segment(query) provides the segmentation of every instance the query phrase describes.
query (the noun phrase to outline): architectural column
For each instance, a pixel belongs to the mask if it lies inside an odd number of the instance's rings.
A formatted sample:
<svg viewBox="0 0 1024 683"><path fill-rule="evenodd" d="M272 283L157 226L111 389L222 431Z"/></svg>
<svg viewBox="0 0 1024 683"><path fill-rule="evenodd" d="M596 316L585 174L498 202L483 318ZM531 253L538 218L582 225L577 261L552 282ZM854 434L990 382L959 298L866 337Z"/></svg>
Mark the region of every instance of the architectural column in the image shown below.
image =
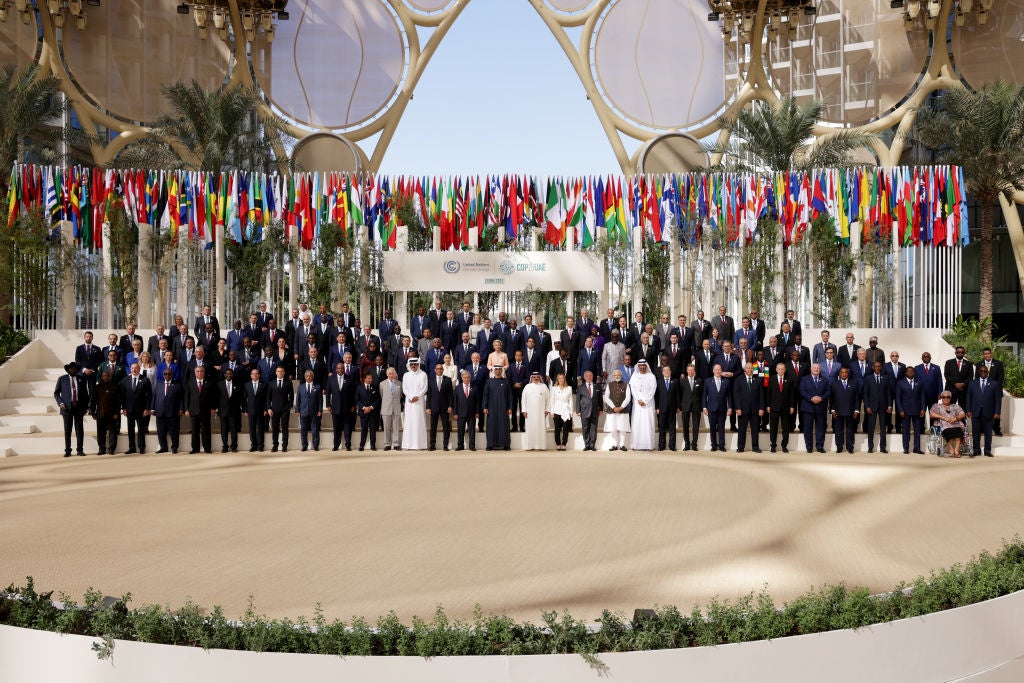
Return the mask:
<svg viewBox="0 0 1024 683"><path fill-rule="evenodd" d="M894 283L893 318L892 323L893 327L899 328L903 328L903 299L904 289L902 277L900 260L899 231L895 230L891 230L892 246L892 255L894 267Z"/></svg>
<svg viewBox="0 0 1024 683"><path fill-rule="evenodd" d="M743 267L743 258L747 245L745 225L740 225L738 239L738 266L736 269L736 289L735 298L736 300L735 317L738 321L745 312L749 312L750 301L745 301L746 293L746 274Z"/></svg>
<svg viewBox="0 0 1024 683"><path fill-rule="evenodd" d="M679 285L680 279L679 245L678 246L677 231L674 226L670 226L669 233L670 266L669 283L669 293L667 305L670 316L670 321L674 324L679 313L677 306L678 304L680 289Z"/></svg>
<svg viewBox="0 0 1024 683"><path fill-rule="evenodd" d="M774 321L775 324L780 324L785 316L785 296L787 264L785 263L784 236L780 234L780 237L775 247L775 262L778 266L778 278L777 295L775 300Z"/></svg>
<svg viewBox="0 0 1024 683"><path fill-rule="evenodd" d="M641 283L642 271L643 246L642 239L642 229L638 226L633 226L632 232L633 266L632 270L633 282L633 314L642 310L642 299L643 291Z"/></svg>
<svg viewBox="0 0 1024 683"><path fill-rule="evenodd" d="M860 264L861 260L860 255L862 247L862 231L859 221L851 225L851 251L853 255L855 264ZM859 327L865 297L858 296L856 302L850 308L850 327ZM858 287L861 283L855 279L854 284L861 292L871 292L867 287ZM866 285L872 281L868 278L867 268L865 268L865 275L864 280Z"/></svg>
<svg viewBox="0 0 1024 683"><path fill-rule="evenodd" d="M410 313L408 309L408 292L403 290L395 293L394 306L395 304L394 318L402 328L404 334L408 334L410 327ZM408 251L408 227L404 225L398 225L396 239L396 253L404 253Z"/></svg>
<svg viewBox="0 0 1024 683"><path fill-rule="evenodd" d="M76 326L76 315L77 293L74 268L66 260L62 279L61 308L59 319L60 328L73 330ZM66 243L73 244L73 226L71 221L61 221L61 228L62 234Z"/></svg>
<svg viewBox="0 0 1024 683"><path fill-rule="evenodd" d="M362 324L368 324L373 325L370 321L369 280L369 272L362 266L363 262L362 257L370 247L369 237L366 231L361 230L357 232L357 246L359 262L360 278L360 286L359 309L358 316Z"/></svg>
<svg viewBox="0 0 1024 683"><path fill-rule="evenodd" d="M282 312L282 316L285 321L291 320L291 312L298 307L299 287L299 275L301 259L301 255L298 250L299 236L297 230L291 230L289 236L289 242L295 257L289 256L289 288L287 300L287 311Z"/></svg>
<svg viewBox="0 0 1024 683"><path fill-rule="evenodd" d="M101 251L101 281L109 284L112 270L110 242L110 226L109 222L104 222L101 227L104 247ZM101 293L99 301L99 327L110 329L114 327L113 320L113 311L112 300L109 292L105 291L106 287L101 287Z"/></svg>
<svg viewBox="0 0 1024 683"><path fill-rule="evenodd" d="M215 299L212 303L214 315L222 322L222 326L229 327L230 322L225 315L225 301L227 289L226 282L225 247L225 239L224 230L215 230L214 254L215 258L214 281L216 285L216 294Z"/></svg>
<svg viewBox="0 0 1024 683"><path fill-rule="evenodd" d="M153 329L155 325L154 320L154 301L156 288L153 284L151 264L152 236L152 229L150 225L145 223L139 225L137 258L138 262L138 287L136 325L140 329Z"/></svg>

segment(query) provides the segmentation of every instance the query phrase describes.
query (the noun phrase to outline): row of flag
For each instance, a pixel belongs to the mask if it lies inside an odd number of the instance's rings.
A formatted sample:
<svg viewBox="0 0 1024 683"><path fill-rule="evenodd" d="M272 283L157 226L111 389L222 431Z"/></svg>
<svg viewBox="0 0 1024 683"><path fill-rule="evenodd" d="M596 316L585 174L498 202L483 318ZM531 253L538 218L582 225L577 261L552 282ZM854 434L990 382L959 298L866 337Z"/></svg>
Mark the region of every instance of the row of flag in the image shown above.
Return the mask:
<svg viewBox="0 0 1024 683"><path fill-rule="evenodd" d="M893 231L901 244L966 244L969 240L966 188L961 168L946 166L834 169L766 174L692 173L637 176L596 176L540 179L528 176L415 177L341 173L297 173L286 176L253 172L151 171L29 165L16 165L12 171L8 201L8 228L20 213L39 208L53 225L70 220L75 238L88 247L102 247L102 226L111 207L124 211L134 225L162 226L174 241L182 237L212 245L218 230L236 243L263 239L272 221L283 222L287 240L295 235L304 249L312 248L322 226L335 223L353 240L363 229L370 240L388 250L396 247L399 204L405 201L424 226L438 226L442 250L463 249L484 239L487 226L498 241L514 241L535 230L552 249L588 249L602 236L629 243L637 227L643 241L667 242L674 230L681 244L696 245L705 230L723 231L727 243L756 240L759 222L766 219L779 222L786 246L800 240L815 219L824 214L832 220L837 239L848 242L853 231L862 230L864 239L891 239Z"/></svg>

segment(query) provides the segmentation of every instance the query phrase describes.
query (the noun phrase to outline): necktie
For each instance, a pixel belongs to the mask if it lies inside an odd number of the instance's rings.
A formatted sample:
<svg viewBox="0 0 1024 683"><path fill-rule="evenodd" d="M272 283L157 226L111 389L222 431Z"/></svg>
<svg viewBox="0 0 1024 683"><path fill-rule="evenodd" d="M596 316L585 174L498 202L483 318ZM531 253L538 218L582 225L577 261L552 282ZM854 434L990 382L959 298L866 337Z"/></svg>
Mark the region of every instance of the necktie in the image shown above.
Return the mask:
<svg viewBox="0 0 1024 683"><path fill-rule="evenodd" d="M133 386L132 384L133 391L137 390L138 381L136 377L134 380L133 378Z"/></svg>
<svg viewBox="0 0 1024 683"><path fill-rule="evenodd" d="M710 352L708 351L706 351L706 357L708 362L710 363Z"/></svg>
<svg viewBox="0 0 1024 683"><path fill-rule="evenodd" d="M987 381L983 379L981 382L981 387L983 392L985 390Z"/></svg>
<svg viewBox="0 0 1024 683"><path fill-rule="evenodd" d="M842 383L843 389L846 390L847 388L847 382L844 380Z"/></svg>
<svg viewBox="0 0 1024 683"><path fill-rule="evenodd" d="M312 385L308 383L307 384L307 393L310 394L312 393Z"/></svg>
<svg viewBox="0 0 1024 683"><path fill-rule="evenodd" d="M200 380L198 383L198 388L201 393L202 390L203 382Z"/></svg>
<svg viewBox="0 0 1024 683"><path fill-rule="evenodd" d="M339 390L342 389L343 389L343 376L339 376L338 379L338 384Z"/></svg>
<svg viewBox="0 0 1024 683"><path fill-rule="evenodd" d="M91 345L87 344L86 347L86 351L87 355L90 354L91 354Z"/></svg>
<svg viewBox="0 0 1024 683"><path fill-rule="evenodd" d="M876 384L880 385L880 375L875 374L876 380Z"/></svg>
<svg viewBox="0 0 1024 683"><path fill-rule="evenodd" d="M592 397L593 393L592 392L592 386L589 382L587 385L588 393L588 395Z"/></svg>
<svg viewBox="0 0 1024 683"><path fill-rule="evenodd" d="M77 382L75 378L71 377L70 381L71 387L72 401L72 405L77 405Z"/></svg>
<svg viewBox="0 0 1024 683"><path fill-rule="evenodd" d="M164 396L166 397L169 392L170 382L165 382L165 391Z"/></svg>
<svg viewBox="0 0 1024 683"><path fill-rule="evenodd" d="M279 379L278 382L278 388L281 389L283 388L283 380Z"/></svg>
<svg viewBox="0 0 1024 683"><path fill-rule="evenodd" d="M752 381L750 377L748 375L748 390L752 389Z"/></svg>
<svg viewBox="0 0 1024 683"><path fill-rule="evenodd" d="M779 378L779 387L780 393L783 389L783 379L781 375Z"/></svg>
<svg viewBox="0 0 1024 683"><path fill-rule="evenodd" d="M521 363L517 362L517 367L516 365L517 373L521 371Z"/></svg>
<svg viewBox="0 0 1024 683"><path fill-rule="evenodd" d="M721 386L720 381L721 380L717 379L715 381L716 386L716 390L720 391Z"/></svg>
<svg viewBox="0 0 1024 683"><path fill-rule="evenodd" d="M673 356L675 356L677 352L677 348L675 344L674 346L673 344L672 351Z"/></svg>
<svg viewBox="0 0 1024 683"><path fill-rule="evenodd" d="M816 387L818 382L818 378L816 375L813 379L815 387Z"/></svg>
<svg viewBox="0 0 1024 683"><path fill-rule="evenodd" d="M668 390L670 385L670 381L666 379L665 382L665 386L666 390Z"/></svg>
<svg viewBox="0 0 1024 683"><path fill-rule="evenodd" d="M962 361L960 360L959 359L957 363L958 371L962 369Z"/></svg>
<svg viewBox="0 0 1024 683"><path fill-rule="evenodd" d="M391 395L393 396L395 392L395 388L394 383L393 381L389 381L389 386Z"/></svg>
<svg viewBox="0 0 1024 683"><path fill-rule="evenodd" d="M911 390L913 390L914 384L913 380L910 380L910 386Z"/></svg>
<svg viewBox="0 0 1024 683"><path fill-rule="evenodd" d="M349 365L347 364L346 363L344 372L346 375L349 374Z"/></svg>
<svg viewBox="0 0 1024 683"><path fill-rule="evenodd" d="M469 384L464 384L464 392L467 399L469 395Z"/></svg>

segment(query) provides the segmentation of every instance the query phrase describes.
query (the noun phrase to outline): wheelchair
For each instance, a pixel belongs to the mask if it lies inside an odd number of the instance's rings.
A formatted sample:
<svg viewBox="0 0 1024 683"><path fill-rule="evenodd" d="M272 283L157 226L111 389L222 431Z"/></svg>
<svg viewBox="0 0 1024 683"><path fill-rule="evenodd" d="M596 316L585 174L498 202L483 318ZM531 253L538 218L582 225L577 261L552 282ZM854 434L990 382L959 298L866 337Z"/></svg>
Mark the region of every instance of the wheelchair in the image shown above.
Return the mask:
<svg viewBox="0 0 1024 683"><path fill-rule="evenodd" d="M952 454L948 454L944 453L945 445L945 441L942 436L940 427L936 424L931 426L926 445L926 452L941 457L952 457ZM973 453L971 432L965 425L964 436L961 442L960 451L960 457L971 457Z"/></svg>

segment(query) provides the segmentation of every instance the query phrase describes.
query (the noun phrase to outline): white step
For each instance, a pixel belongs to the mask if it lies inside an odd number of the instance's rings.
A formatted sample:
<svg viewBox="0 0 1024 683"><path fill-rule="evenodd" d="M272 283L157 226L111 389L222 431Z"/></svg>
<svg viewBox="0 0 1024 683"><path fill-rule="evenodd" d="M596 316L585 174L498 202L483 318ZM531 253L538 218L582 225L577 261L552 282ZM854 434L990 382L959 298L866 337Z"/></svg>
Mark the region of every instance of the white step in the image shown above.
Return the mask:
<svg viewBox="0 0 1024 683"><path fill-rule="evenodd" d="M6 393L6 398L10 399L19 398L43 398L48 397L52 400L54 390L55 386L55 382L43 381L19 381L17 382L11 382Z"/></svg>
<svg viewBox="0 0 1024 683"><path fill-rule="evenodd" d="M46 397L6 398L0 400L0 416L17 415L45 415L51 413L57 413L59 409L54 401L51 390L50 394Z"/></svg>
<svg viewBox="0 0 1024 683"><path fill-rule="evenodd" d="M20 381L26 382L33 381L44 381L53 384L66 372L61 368L28 368L23 371Z"/></svg>
<svg viewBox="0 0 1024 683"><path fill-rule="evenodd" d="M34 424L27 424L25 425L0 425L0 436L14 436L38 433L40 430Z"/></svg>

